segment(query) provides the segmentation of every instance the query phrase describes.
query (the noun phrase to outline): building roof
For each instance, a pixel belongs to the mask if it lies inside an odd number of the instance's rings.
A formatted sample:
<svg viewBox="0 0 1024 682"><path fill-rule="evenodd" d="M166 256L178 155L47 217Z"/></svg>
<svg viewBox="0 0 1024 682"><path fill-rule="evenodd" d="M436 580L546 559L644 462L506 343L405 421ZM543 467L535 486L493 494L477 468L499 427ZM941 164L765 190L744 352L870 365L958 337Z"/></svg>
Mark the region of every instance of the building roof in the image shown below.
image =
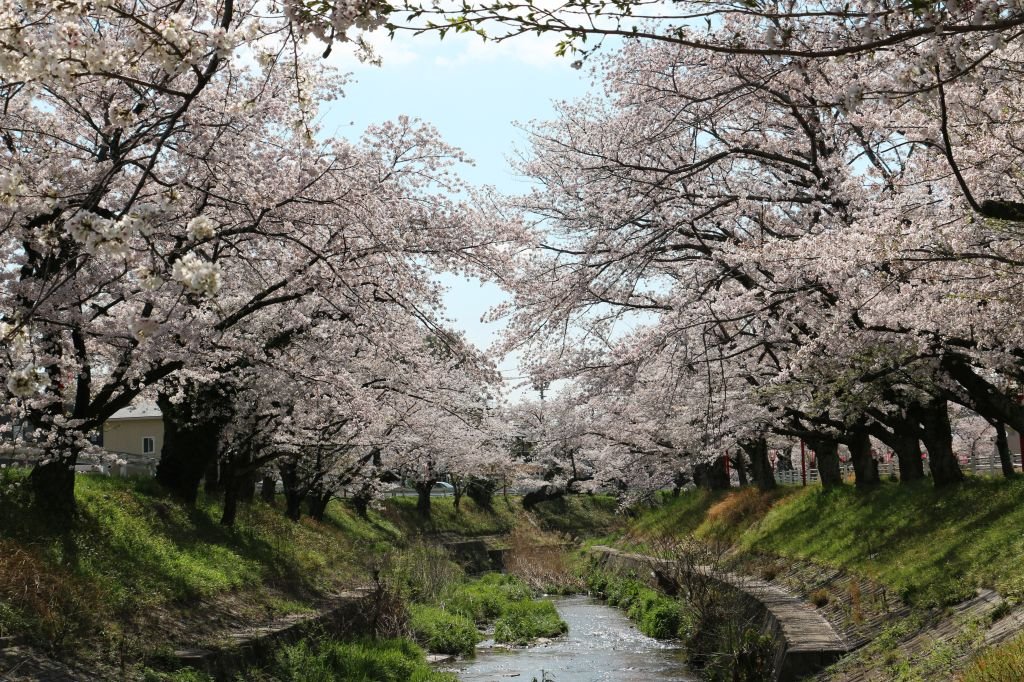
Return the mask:
<svg viewBox="0 0 1024 682"><path fill-rule="evenodd" d="M115 412L107 421L121 420L142 419L162 419L162 414L158 406L155 403L149 402L136 405L131 405Z"/></svg>

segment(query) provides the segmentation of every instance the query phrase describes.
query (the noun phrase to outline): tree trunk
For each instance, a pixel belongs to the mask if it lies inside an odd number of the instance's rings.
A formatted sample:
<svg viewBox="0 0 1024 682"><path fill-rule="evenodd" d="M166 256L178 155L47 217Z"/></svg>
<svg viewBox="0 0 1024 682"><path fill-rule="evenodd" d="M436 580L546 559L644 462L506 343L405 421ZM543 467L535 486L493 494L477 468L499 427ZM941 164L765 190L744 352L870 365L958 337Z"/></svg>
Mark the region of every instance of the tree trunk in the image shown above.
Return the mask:
<svg viewBox="0 0 1024 682"><path fill-rule="evenodd" d="M493 509L493 495L498 486L497 482L493 480L481 477L474 476L469 479L465 486L465 494L472 499L477 506L482 509L489 510Z"/></svg>
<svg viewBox="0 0 1024 682"><path fill-rule="evenodd" d="M273 504L276 497L276 481L274 477L268 474L263 476L261 483L260 496L263 501L269 504Z"/></svg>
<svg viewBox="0 0 1024 682"><path fill-rule="evenodd" d="M286 510L285 508L286 517L293 521L299 521L302 513L301 508L304 496L293 490L285 492Z"/></svg>
<svg viewBox="0 0 1024 682"><path fill-rule="evenodd" d="M816 435L804 439L814 452L816 457L819 476L823 487L830 488L839 486L843 484L838 451L839 442L830 436Z"/></svg>
<svg viewBox="0 0 1024 682"><path fill-rule="evenodd" d="M916 407L914 412L921 426L921 436L929 455L929 466L934 485L940 487L961 482L964 478L959 462L953 452L951 427L948 414L947 402L943 399L937 399Z"/></svg>
<svg viewBox="0 0 1024 682"><path fill-rule="evenodd" d="M309 496L307 505L310 517L319 522L322 522L325 516L326 510L333 496L332 492L319 491Z"/></svg>
<svg viewBox="0 0 1024 682"><path fill-rule="evenodd" d="M901 484L924 479L925 475L919 435L916 428L909 424L894 433L894 440L891 446L898 460Z"/></svg>
<svg viewBox="0 0 1024 682"><path fill-rule="evenodd" d="M372 497L365 491L360 491L351 496L351 503L356 512L359 517L364 519L368 518L368 507Z"/></svg>
<svg viewBox="0 0 1024 682"><path fill-rule="evenodd" d="M245 463L245 472L238 475L239 491L239 500L243 502L250 503L255 499L258 473L251 465L251 461Z"/></svg>
<svg viewBox="0 0 1024 682"><path fill-rule="evenodd" d="M55 520L67 522L74 518L76 512L75 489L75 472L74 467L77 460L77 451L59 455L46 463L35 465L29 475L28 482L32 498L32 507L42 515Z"/></svg>
<svg viewBox="0 0 1024 682"><path fill-rule="evenodd" d="M737 473L738 481L740 487L746 487L749 483L744 452L739 451L733 459L734 467Z"/></svg>
<svg viewBox="0 0 1024 682"><path fill-rule="evenodd" d="M156 399L163 416L164 428L164 442L156 473L157 480L174 496L191 505L195 505L200 482L210 466L217 462L221 430L228 419L223 415L201 413L203 401L209 392L200 390L179 403L173 403L167 394L160 393Z"/></svg>
<svg viewBox="0 0 1024 682"><path fill-rule="evenodd" d="M694 466L693 475L695 484L709 490L725 490L730 488L730 482L725 463L725 457L719 457L710 463L700 463Z"/></svg>
<svg viewBox="0 0 1024 682"><path fill-rule="evenodd" d="M224 493L222 515L220 521L221 525L228 527L233 527L236 521L239 495L240 479L235 475L234 464L229 460L221 470Z"/></svg>
<svg viewBox="0 0 1024 682"><path fill-rule="evenodd" d="M219 463L215 457L209 463L204 474L203 485L204 491L207 496L214 496L219 492L220 486L220 480Z"/></svg>
<svg viewBox="0 0 1024 682"><path fill-rule="evenodd" d="M997 437L996 440L996 445L1004 477L1013 479L1016 475L1012 454L1010 451L1005 425L1003 422L996 422L995 425Z"/></svg>
<svg viewBox="0 0 1024 682"><path fill-rule="evenodd" d="M682 488L691 478L684 472L680 470L675 473L673 477L672 497L677 497L681 494Z"/></svg>
<svg viewBox="0 0 1024 682"><path fill-rule="evenodd" d="M281 478L286 504L286 516L293 521L298 521L301 516L301 505L306 493L300 488L298 478L298 470L297 463L293 457L279 463L278 467Z"/></svg>
<svg viewBox="0 0 1024 682"><path fill-rule="evenodd" d="M438 480L419 481L414 486L418 496L417 503L417 513L424 519L429 519L431 514L431 490Z"/></svg>
<svg viewBox="0 0 1024 682"><path fill-rule="evenodd" d="M900 417L885 415L884 419L888 429L877 421L869 426L870 433L891 448L897 459L898 463L900 483L904 484L923 479L924 475L923 463L919 438L919 429L914 421ZM876 420L883 417L876 415Z"/></svg>
<svg viewBox="0 0 1024 682"><path fill-rule="evenodd" d="M870 438L863 426L854 426L848 434L846 443L850 451L855 474L855 486L862 489L877 486L880 482L877 463L872 456Z"/></svg>
<svg viewBox="0 0 1024 682"><path fill-rule="evenodd" d="M776 488L776 482L769 458L766 438L759 438L755 440L745 442L741 445L750 457L752 475L755 483L763 492Z"/></svg>

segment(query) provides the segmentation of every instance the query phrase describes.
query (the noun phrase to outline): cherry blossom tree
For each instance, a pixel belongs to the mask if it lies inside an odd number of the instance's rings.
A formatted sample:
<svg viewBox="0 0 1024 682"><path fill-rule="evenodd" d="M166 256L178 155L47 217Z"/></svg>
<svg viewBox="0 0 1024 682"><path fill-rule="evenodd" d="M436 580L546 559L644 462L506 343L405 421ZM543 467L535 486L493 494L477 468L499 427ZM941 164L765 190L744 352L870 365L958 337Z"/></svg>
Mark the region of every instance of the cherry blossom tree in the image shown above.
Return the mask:
<svg viewBox="0 0 1024 682"><path fill-rule="evenodd" d="M544 187L520 203L535 220L535 246L506 275L517 299L505 310L513 319L508 346L526 345L539 372L584 381L584 400L618 400L618 423L640 423L675 407L671 418L649 420L665 444L710 461L737 445L763 462L761 442L771 431L813 442L825 483L840 484L839 445L848 446L860 486L877 482L869 446L872 434L895 445L908 481L918 473L923 439L936 484L960 481L947 405L956 401L991 419L1017 423L1016 385L1019 314L1004 293L1017 285L1012 271L1016 236L1005 219L1020 193L1004 180L1017 152L992 149L1014 150L1013 105L986 109L977 93L1005 90L1008 103L1018 84L1009 75L1015 49L954 40L900 91L895 53L843 62L772 55L717 55L698 48L635 42L607 61L607 95L564 107L559 119L535 130L535 154L523 168ZM837 92L835 83L861 83L871 70L880 72L869 87ZM684 400L678 391L696 386L698 400ZM967 59L977 74L961 74Z"/></svg>
<svg viewBox="0 0 1024 682"><path fill-rule="evenodd" d="M432 271L470 265L476 247L501 241L451 197L458 194L450 168L462 155L439 142L433 129L405 119L371 129L359 144L324 139L314 124L319 103L338 96L343 80L304 55L303 35L340 42L380 23L388 7L371 3L338 4L317 12L301 3L286 3L282 13L250 3L196 1L180 5L101 3L87 7L10 2L0 10L0 140L0 219L5 257L0 288L6 438L36 465L29 480L38 500L65 514L73 507L73 466L88 445L85 435L143 392L161 384L168 418L212 431L191 438L206 443L228 417L208 414L209 397L234 393L235 373L246 369L254 357L281 354L294 335L322 318L361 323L396 305L416 319L429 320L440 303ZM162 477L176 482L188 497L198 479L191 465ZM170 448L189 444L171 435Z"/></svg>

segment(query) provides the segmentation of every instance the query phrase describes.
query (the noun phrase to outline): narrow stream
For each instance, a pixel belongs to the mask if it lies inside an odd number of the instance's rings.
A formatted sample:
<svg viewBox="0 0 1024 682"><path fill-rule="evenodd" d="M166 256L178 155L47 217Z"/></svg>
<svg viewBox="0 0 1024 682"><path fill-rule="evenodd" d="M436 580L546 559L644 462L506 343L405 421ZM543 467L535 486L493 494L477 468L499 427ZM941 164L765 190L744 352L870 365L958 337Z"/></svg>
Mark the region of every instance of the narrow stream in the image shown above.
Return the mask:
<svg viewBox="0 0 1024 682"><path fill-rule="evenodd" d="M576 596L554 599L558 611L569 626L568 634L544 644L513 650L479 648L475 660L458 663L457 672L463 682L493 682L505 680L529 682L534 678L541 680L543 670L556 682L643 682L694 681L700 679L686 669L683 652L678 644L658 641L641 634L621 612L590 597Z"/></svg>

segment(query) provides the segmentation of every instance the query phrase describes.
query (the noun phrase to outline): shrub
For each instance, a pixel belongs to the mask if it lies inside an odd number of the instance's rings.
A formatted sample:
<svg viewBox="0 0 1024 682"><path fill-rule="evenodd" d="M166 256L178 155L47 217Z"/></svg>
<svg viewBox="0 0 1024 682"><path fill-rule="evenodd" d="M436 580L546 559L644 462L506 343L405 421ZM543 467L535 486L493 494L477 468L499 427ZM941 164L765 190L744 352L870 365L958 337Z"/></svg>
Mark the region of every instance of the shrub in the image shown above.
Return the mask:
<svg viewBox="0 0 1024 682"><path fill-rule="evenodd" d="M660 639L667 639L677 637L680 630L684 623L682 606L676 601L666 597L662 597L654 602L642 615L638 624L640 630L648 636Z"/></svg>
<svg viewBox="0 0 1024 682"><path fill-rule="evenodd" d="M465 575L463 569L451 559L445 550L422 543L417 543L402 552L392 556L387 574L387 580L406 597L413 601L422 602L437 602L445 592L461 582Z"/></svg>
<svg viewBox="0 0 1024 682"><path fill-rule="evenodd" d="M560 617L553 603L548 600L524 601L511 603L503 616L496 621L494 639L499 642L524 644L539 637L555 637L568 631L568 626Z"/></svg>
<svg viewBox="0 0 1024 682"><path fill-rule="evenodd" d="M494 588L498 590L511 601L520 601L532 598L533 594L529 586L522 580L515 576L505 574L493 573L489 573L482 576L475 581L475 584Z"/></svg>
<svg viewBox="0 0 1024 682"><path fill-rule="evenodd" d="M819 589L812 592L809 596L809 601L818 608L823 607L829 603L830 599L829 593L824 589Z"/></svg>
<svg viewBox="0 0 1024 682"><path fill-rule="evenodd" d="M493 496L498 487L498 482L493 480L481 477L471 477L466 487L466 493L481 509L490 510L493 504Z"/></svg>
<svg viewBox="0 0 1024 682"><path fill-rule="evenodd" d="M725 646L724 652L713 656L705 672L705 677L716 682L760 682L771 677L775 650L774 639L752 628L746 628L737 642L722 642Z"/></svg>
<svg viewBox="0 0 1024 682"><path fill-rule="evenodd" d="M411 608L411 626L415 639L432 652L471 656L480 637L473 621L466 617L437 607L414 604Z"/></svg>

